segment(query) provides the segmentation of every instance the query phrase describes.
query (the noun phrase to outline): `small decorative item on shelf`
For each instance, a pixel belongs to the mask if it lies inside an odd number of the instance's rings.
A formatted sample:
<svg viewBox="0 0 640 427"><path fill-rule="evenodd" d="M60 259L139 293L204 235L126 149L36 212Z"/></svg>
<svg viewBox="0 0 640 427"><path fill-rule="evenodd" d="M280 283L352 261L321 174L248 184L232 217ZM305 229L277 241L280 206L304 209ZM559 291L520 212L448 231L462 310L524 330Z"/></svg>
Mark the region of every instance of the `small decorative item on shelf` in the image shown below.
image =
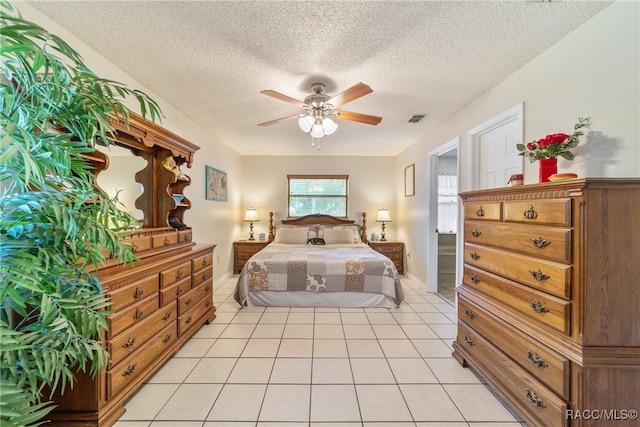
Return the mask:
<svg viewBox="0 0 640 427"><path fill-rule="evenodd" d="M532 163L539 160L539 182L549 182L549 176L557 173L557 157L562 157L568 160L573 160L575 156L570 150L574 148L580 143L580 137L584 134L581 129L588 124L588 118L579 118L574 127L574 133L570 135L562 133L547 135L545 138L525 144L516 144L520 155L528 159Z"/></svg>
<svg viewBox="0 0 640 427"><path fill-rule="evenodd" d="M524 175L522 174L512 174L510 178L507 183L508 185L515 186L523 185L524 183Z"/></svg>
<svg viewBox="0 0 640 427"><path fill-rule="evenodd" d="M173 194L172 196L176 202L177 203L181 203L184 199L184 195L180 194Z"/></svg>

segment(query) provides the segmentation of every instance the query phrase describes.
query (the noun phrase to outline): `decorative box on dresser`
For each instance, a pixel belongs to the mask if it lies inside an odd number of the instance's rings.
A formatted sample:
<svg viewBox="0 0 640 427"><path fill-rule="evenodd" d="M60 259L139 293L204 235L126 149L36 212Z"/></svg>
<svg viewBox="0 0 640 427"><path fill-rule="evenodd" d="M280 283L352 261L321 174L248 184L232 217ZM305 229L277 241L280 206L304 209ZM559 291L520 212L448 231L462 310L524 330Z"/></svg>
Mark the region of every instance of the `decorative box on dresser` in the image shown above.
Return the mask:
<svg viewBox="0 0 640 427"><path fill-rule="evenodd" d="M244 240L244 241L233 241L234 255L234 273L236 274L240 273L242 269L248 260L251 257L269 244L269 241Z"/></svg>
<svg viewBox="0 0 640 427"><path fill-rule="evenodd" d="M403 258L404 243L400 241L368 241L368 243L372 249L386 256L392 260L395 265L397 269L399 274L404 274L404 256Z"/></svg>
<svg viewBox="0 0 640 427"><path fill-rule="evenodd" d="M458 288L458 332L453 355L464 366L470 366L488 383L491 388L531 426L640 426L640 420L632 419L640 404L640 179L577 179L568 181L465 192L460 195L464 205L464 281Z"/></svg>

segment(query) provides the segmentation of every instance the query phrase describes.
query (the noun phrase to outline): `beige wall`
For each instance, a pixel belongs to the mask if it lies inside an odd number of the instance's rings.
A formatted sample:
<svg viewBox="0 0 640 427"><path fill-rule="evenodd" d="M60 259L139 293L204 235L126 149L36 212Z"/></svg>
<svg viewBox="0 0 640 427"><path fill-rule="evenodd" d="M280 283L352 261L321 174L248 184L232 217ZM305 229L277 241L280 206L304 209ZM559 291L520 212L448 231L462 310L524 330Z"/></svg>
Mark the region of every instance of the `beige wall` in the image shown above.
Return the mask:
<svg viewBox="0 0 640 427"><path fill-rule="evenodd" d="M274 211L274 224L287 217L287 174L349 174L349 195L348 216L359 224L363 212L367 212L367 229L369 233L380 230L379 224L375 222L377 210L384 207L389 208L393 220L396 214L395 205L396 190L395 185L395 157L343 157L312 155L308 156L243 156L242 161L242 180L243 184L242 211L250 206L256 208L261 219L259 223L254 224L254 233L268 232L268 211ZM396 235L393 222L386 226L387 238L391 239ZM245 223L237 237L248 237L248 227Z"/></svg>
<svg viewBox="0 0 640 427"><path fill-rule="evenodd" d="M407 249L413 252L406 268L412 276L426 284L426 268L429 218L428 203L429 151L456 138L460 137L460 191L474 189L471 173L472 154L468 131L520 103L524 103L524 134L525 142L559 132L572 133L577 117L589 117L591 121L590 135L575 151L577 158L572 162L560 159L558 171L575 171L579 176L640 177L640 137L639 2L618 1L605 9L589 21L488 92L474 101L398 156L396 160L397 205L400 237L407 242ZM416 197L402 198L402 169L405 165L416 162ZM536 182L537 164L525 163L525 183Z"/></svg>

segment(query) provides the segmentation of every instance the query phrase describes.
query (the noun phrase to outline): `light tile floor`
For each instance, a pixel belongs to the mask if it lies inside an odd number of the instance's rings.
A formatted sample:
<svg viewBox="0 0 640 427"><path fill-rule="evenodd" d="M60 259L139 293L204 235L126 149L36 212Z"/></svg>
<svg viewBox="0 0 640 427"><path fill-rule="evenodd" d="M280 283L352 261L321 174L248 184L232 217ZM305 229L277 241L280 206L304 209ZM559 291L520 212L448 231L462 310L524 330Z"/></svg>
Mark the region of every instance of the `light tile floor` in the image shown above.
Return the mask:
<svg viewBox="0 0 640 427"><path fill-rule="evenodd" d="M462 368L451 356L451 346L456 334L456 308L438 295L428 293L408 278L402 278L406 296L400 307L389 309L350 309L254 307L241 309L231 296L238 276L234 276L213 291L218 316L212 324L203 326L126 404L126 412L114 427L436 427L520 427L524 424L517 420L469 369Z"/></svg>

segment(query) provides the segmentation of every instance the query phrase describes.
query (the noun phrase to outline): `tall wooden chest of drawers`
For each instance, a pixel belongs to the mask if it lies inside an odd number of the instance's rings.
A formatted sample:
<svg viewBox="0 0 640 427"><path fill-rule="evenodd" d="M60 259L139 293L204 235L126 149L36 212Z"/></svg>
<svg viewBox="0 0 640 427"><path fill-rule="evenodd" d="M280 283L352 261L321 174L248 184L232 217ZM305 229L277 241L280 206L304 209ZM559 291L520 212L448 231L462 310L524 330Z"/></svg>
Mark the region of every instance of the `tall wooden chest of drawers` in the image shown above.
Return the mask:
<svg viewBox="0 0 640 427"><path fill-rule="evenodd" d="M531 426L640 426L640 420L633 418L640 409L640 179L577 179L569 181L474 191L460 194L464 205L464 281L458 288L458 332L453 355L464 366L470 366L485 379L491 388Z"/></svg>
<svg viewBox="0 0 640 427"><path fill-rule="evenodd" d="M51 415L50 426L112 426L124 412L123 406L127 399L171 357L203 324L213 321L215 317L215 309L213 301L213 252L216 245L196 245L184 236L183 232L170 229L162 232L145 231L130 239L140 258L134 265L113 263L102 268L96 272L105 293L111 301L110 311L114 313L108 317L108 330L103 342L110 354L109 365L93 379L88 373L79 373L74 388L55 398L56 409Z"/></svg>

